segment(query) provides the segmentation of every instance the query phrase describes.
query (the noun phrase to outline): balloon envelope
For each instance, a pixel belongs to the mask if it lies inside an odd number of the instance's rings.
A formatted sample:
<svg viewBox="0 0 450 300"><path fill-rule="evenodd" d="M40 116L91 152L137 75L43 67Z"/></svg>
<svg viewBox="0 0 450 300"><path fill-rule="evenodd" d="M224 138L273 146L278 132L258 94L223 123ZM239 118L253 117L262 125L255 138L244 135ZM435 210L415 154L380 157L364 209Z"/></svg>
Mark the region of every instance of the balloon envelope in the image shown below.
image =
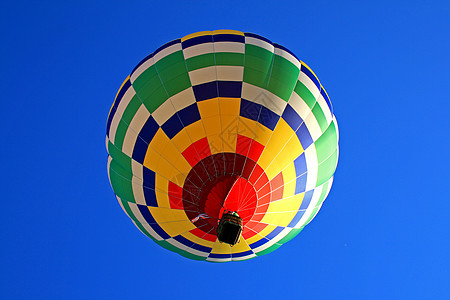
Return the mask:
<svg viewBox="0 0 450 300"><path fill-rule="evenodd" d="M316 214L330 190L338 158L338 130L329 97L312 70L287 49L259 35L229 30L219 30L195 33L165 44L140 62L122 84L110 112L107 123L106 145L108 152L108 172L110 181L119 204L140 230L159 245L189 258L217 262L245 260L271 252L297 235ZM218 222L226 210L237 212L243 221L243 231L238 243L233 246L217 241Z"/></svg>

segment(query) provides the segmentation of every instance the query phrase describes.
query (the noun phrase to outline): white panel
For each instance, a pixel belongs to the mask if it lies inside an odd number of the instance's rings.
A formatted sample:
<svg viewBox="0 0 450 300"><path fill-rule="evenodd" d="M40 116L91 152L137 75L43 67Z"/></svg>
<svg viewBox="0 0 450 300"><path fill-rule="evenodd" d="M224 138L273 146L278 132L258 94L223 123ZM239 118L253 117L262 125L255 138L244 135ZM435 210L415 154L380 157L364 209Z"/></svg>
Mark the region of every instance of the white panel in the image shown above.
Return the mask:
<svg viewBox="0 0 450 300"><path fill-rule="evenodd" d="M215 42L214 45L214 50L216 53L218 52L222 52L241 53L245 53L245 45L244 43L232 42Z"/></svg>
<svg viewBox="0 0 450 300"><path fill-rule="evenodd" d="M279 48L275 48L275 54L280 56L286 59L296 66L299 70L301 67L301 63L292 55L284 50Z"/></svg>
<svg viewBox="0 0 450 300"><path fill-rule="evenodd" d="M264 41L260 39L245 36L245 43L253 45L258 46L267 50L271 52L274 52L274 46L271 44Z"/></svg>
<svg viewBox="0 0 450 300"><path fill-rule="evenodd" d="M184 108L196 102L192 87L189 88L175 95L168 99L172 102L174 106L176 111L182 110Z"/></svg>
<svg viewBox="0 0 450 300"><path fill-rule="evenodd" d="M234 66L216 66L217 78L218 80L223 81L243 81L243 79L244 67Z"/></svg>
<svg viewBox="0 0 450 300"><path fill-rule="evenodd" d="M313 142L305 151L305 156L306 164L308 172L306 187L305 191L308 191L314 189L316 185L317 181L318 169L318 165L316 149L314 144Z"/></svg>
<svg viewBox="0 0 450 300"><path fill-rule="evenodd" d="M114 116L110 126L110 130L109 134L111 142L114 143L117 128L122 118L123 114L123 113L133 97L136 94L132 86L130 86L125 93L122 98L117 108L117 110Z"/></svg>
<svg viewBox="0 0 450 300"><path fill-rule="evenodd" d="M189 72L189 78L190 76L191 83L193 86L198 85L216 80L217 76L216 75L216 71L215 66L211 66L209 67L203 68L192 71Z"/></svg>
<svg viewBox="0 0 450 300"><path fill-rule="evenodd" d="M177 43L175 44L170 46L164 49L159 52L153 57L154 63L156 63L161 59L177 51L183 50L182 49L181 43Z"/></svg>
<svg viewBox="0 0 450 300"><path fill-rule="evenodd" d="M186 59L200 55L201 55L214 52L213 44L211 43L203 43L205 44L201 44L189 47L185 49L183 49L183 53L185 58Z"/></svg>
<svg viewBox="0 0 450 300"><path fill-rule="evenodd" d="M160 126L162 126L170 117L174 115L176 111L171 102L172 101L165 101L153 112L152 116L158 124Z"/></svg>
<svg viewBox="0 0 450 300"><path fill-rule="evenodd" d="M243 82L242 93L242 98L260 104L269 109L273 112L281 116L287 104L287 102L270 92L259 87Z"/></svg>

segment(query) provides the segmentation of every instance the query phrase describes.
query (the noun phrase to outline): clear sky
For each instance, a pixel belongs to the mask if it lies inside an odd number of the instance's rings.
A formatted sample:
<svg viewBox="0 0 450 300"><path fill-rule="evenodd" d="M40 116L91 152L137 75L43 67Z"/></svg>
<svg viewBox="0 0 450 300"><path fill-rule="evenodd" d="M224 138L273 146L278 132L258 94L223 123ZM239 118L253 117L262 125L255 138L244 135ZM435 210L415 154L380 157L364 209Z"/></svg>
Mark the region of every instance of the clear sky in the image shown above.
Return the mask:
<svg viewBox="0 0 450 300"><path fill-rule="evenodd" d="M0 60L1 108L0 112L2 206L0 225L0 299L229 299L234 293L241 299L450 299L450 166L449 105L450 83L450 1L254 1L143 1L2 1L0 12L1 35ZM105 130L108 112L121 83L140 60L166 42L197 31L215 29L233 29L260 34L288 48L315 71L330 96L340 128L340 156L333 187L319 214L296 238L270 254L244 262L220 264L192 261L159 247L135 228L116 201L108 180L106 168Z"/></svg>

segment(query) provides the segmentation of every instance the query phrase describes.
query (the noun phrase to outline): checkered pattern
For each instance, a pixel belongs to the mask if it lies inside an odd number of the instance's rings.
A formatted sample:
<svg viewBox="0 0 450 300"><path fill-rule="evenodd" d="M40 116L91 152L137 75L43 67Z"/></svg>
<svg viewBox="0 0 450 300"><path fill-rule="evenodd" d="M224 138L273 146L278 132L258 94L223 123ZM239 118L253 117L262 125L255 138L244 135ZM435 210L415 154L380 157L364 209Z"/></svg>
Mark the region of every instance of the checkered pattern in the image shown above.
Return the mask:
<svg viewBox="0 0 450 300"><path fill-rule="evenodd" d="M112 106L107 123L106 146L109 154L108 171L110 181L120 205L141 231L161 246L193 259L219 262L245 260L273 251L298 234L317 213L330 190L338 158L338 128L328 96L311 69L287 49L255 34L229 30L219 30L195 33L167 43L141 61L123 83ZM217 240L215 229L223 209L235 210L244 218L244 229L239 243L232 247ZM203 213L209 218L194 218Z"/></svg>

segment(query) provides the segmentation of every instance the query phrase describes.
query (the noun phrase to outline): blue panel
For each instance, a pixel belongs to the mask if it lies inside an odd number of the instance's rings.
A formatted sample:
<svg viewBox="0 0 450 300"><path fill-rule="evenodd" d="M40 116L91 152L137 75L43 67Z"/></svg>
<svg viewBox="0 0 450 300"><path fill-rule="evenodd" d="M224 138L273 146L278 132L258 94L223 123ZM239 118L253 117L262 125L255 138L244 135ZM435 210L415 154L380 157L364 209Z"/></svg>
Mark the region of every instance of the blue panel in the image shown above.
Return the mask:
<svg viewBox="0 0 450 300"><path fill-rule="evenodd" d="M210 253L208 257L213 258L222 259L231 258L231 254L224 254Z"/></svg>
<svg viewBox="0 0 450 300"><path fill-rule="evenodd" d="M114 102L107 120L107 135L109 138L109 133L112 120L123 97L127 90L130 88L131 84L130 80L128 79L123 85L119 91Z"/></svg>
<svg viewBox="0 0 450 300"><path fill-rule="evenodd" d="M306 186L307 178L308 174L306 173L296 178L296 183L295 194L299 194L305 191L306 190Z"/></svg>
<svg viewBox="0 0 450 300"><path fill-rule="evenodd" d="M312 138L307 128L305 123L302 123L302 124L298 130L296 132L297 137L298 137L303 148L305 151L313 142Z"/></svg>
<svg viewBox="0 0 450 300"><path fill-rule="evenodd" d="M221 97L240 98L241 96L242 86L242 82L240 81L218 81L217 83L217 87L220 98Z"/></svg>
<svg viewBox="0 0 450 300"><path fill-rule="evenodd" d="M192 38L182 42L182 48L185 49L195 45L211 42L213 41L212 39L212 35L203 35L205 36L200 36Z"/></svg>
<svg viewBox="0 0 450 300"><path fill-rule="evenodd" d="M157 223L152 216L147 206L141 205L137 205L141 214L149 225L150 225L155 232L164 239L169 239L170 237Z"/></svg>
<svg viewBox="0 0 450 300"><path fill-rule="evenodd" d="M150 188L146 186L144 186L143 189L146 205L152 207L158 207L158 205L156 195L154 188Z"/></svg>
<svg viewBox="0 0 450 300"><path fill-rule="evenodd" d="M246 37L251 37L259 39L269 43L272 44L272 42L268 39L259 35L251 33L244 33Z"/></svg>
<svg viewBox="0 0 450 300"><path fill-rule="evenodd" d="M179 132L184 128L183 124L182 124L178 115L179 114L175 114L167 120L161 127L162 129L171 140L178 132Z"/></svg>
<svg viewBox="0 0 450 300"><path fill-rule="evenodd" d="M333 108L329 98L324 89L321 89L320 94L321 92L321 94L325 100L330 110L332 115L333 115Z"/></svg>
<svg viewBox="0 0 450 300"><path fill-rule="evenodd" d="M263 245L268 242L269 242L269 240L265 238L263 238L258 241L251 244L248 246L252 249L255 249Z"/></svg>
<svg viewBox="0 0 450 300"><path fill-rule="evenodd" d="M301 219L305 212L304 210L299 210L296 214L293 219L288 225L287 227L295 227Z"/></svg>
<svg viewBox="0 0 450 300"><path fill-rule="evenodd" d="M298 115L296 111L292 108L292 106L288 104L285 109L282 115L282 117L295 132L303 122L302 118Z"/></svg>
<svg viewBox="0 0 450 300"><path fill-rule="evenodd" d="M201 119L197 104L195 103L177 112L178 115L184 127L185 127Z"/></svg>
<svg viewBox="0 0 450 300"><path fill-rule="evenodd" d="M138 137L137 137L133 150L132 157L133 159L141 164L143 164L148 147L148 145L142 138Z"/></svg>
<svg viewBox="0 0 450 300"><path fill-rule="evenodd" d="M247 251L238 253L233 253L232 255L233 259L235 257L242 257L254 254L254 252L250 250Z"/></svg>
<svg viewBox="0 0 450 300"><path fill-rule="evenodd" d="M173 239L190 248L207 253L210 253L212 249L208 247L200 245L189 240L180 235L173 237Z"/></svg>
<svg viewBox="0 0 450 300"><path fill-rule="evenodd" d="M149 117L139 133L139 135L138 136L149 144L153 138L160 127L159 126L152 116L149 116Z"/></svg>
<svg viewBox="0 0 450 300"><path fill-rule="evenodd" d="M302 153L301 155L294 160L294 162L296 174L297 177L307 172L307 166L306 162L305 153Z"/></svg>
<svg viewBox="0 0 450 300"><path fill-rule="evenodd" d="M263 106L262 105L260 116L258 121L263 125L272 130L274 130L274 129L280 118L280 116L276 114L267 108Z"/></svg>
<svg viewBox="0 0 450 300"><path fill-rule="evenodd" d="M240 116L242 116L255 121L258 121L259 117L262 107L261 105L244 99L241 99L240 112Z"/></svg>
<svg viewBox="0 0 450 300"><path fill-rule="evenodd" d="M231 34L217 34L213 35L213 41L216 42L237 42L244 43L245 41L245 37L241 35Z"/></svg>
<svg viewBox="0 0 450 300"><path fill-rule="evenodd" d="M217 81L212 81L214 82L210 82L194 86L193 87L193 91L196 98L196 101L200 101L214 98L218 97L218 92Z"/></svg>
<svg viewBox="0 0 450 300"><path fill-rule="evenodd" d="M287 52L297 59L298 60L299 60L297 56L292 52L288 49L283 46L276 43L273 43L273 45L277 48L281 49Z"/></svg>
<svg viewBox="0 0 450 300"><path fill-rule="evenodd" d="M318 89L320 92L321 90L321 86L318 80L314 74L306 67L303 64L301 67L301 72L302 72L308 76L314 83Z"/></svg>
<svg viewBox="0 0 450 300"><path fill-rule="evenodd" d="M282 230L284 230L285 227L277 226L279 227L277 227L270 233L265 237L270 240L277 236Z"/></svg>
<svg viewBox="0 0 450 300"><path fill-rule="evenodd" d="M305 209L305 211L308 207L311 201L314 191L315 190L311 190L307 192L306 192L303 199L302 203L300 207L300 210Z"/></svg>
<svg viewBox="0 0 450 300"><path fill-rule="evenodd" d="M154 172L146 167L144 165L143 168L143 185L148 188L154 189L155 187L155 172Z"/></svg>

